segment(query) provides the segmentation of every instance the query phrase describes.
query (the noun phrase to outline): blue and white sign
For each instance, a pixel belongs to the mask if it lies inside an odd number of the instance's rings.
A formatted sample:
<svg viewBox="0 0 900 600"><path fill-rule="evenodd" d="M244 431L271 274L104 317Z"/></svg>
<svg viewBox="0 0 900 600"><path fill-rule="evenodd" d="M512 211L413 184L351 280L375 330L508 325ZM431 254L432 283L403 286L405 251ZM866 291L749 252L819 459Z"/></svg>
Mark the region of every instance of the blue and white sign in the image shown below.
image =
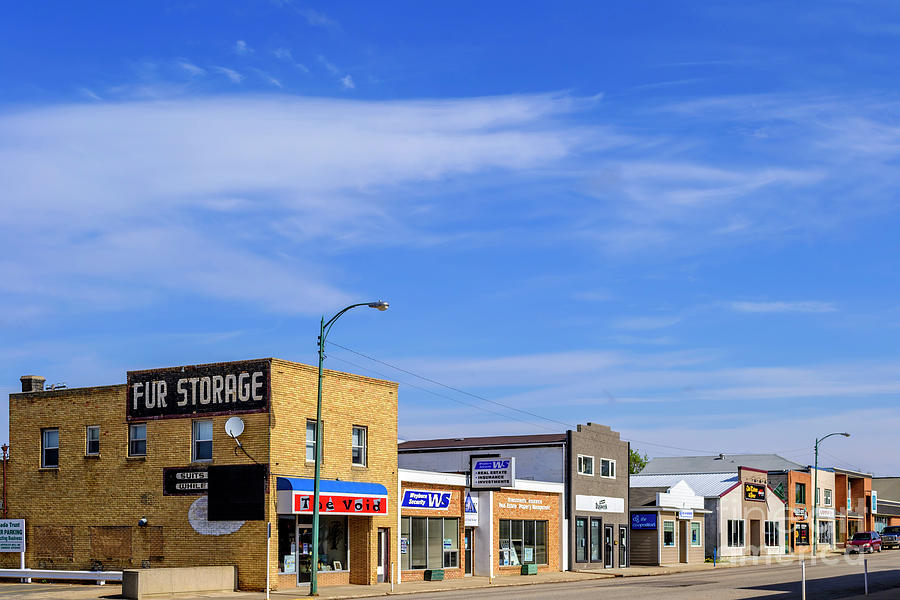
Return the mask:
<svg viewBox="0 0 900 600"><path fill-rule="evenodd" d="M515 458L511 457L486 459L471 458L471 489L497 489L503 487L513 487L515 483Z"/></svg>
<svg viewBox="0 0 900 600"><path fill-rule="evenodd" d="M878 512L878 502L877 491L872 490L871 495L871 512L874 514Z"/></svg>
<svg viewBox="0 0 900 600"><path fill-rule="evenodd" d="M631 518L631 530L657 530L657 513L632 513Z"/></svg>
<svg viewBox="0 0 900 600"><path fill-rule="evenodd" d="M451 502L451 492L447 491L405 490L401 502L401 508L414 509L448 510Z"/></svg>
<svg viewBox="0 0 900 600"><path fill-rule="evenodd" d="M694 514L692 509L683 509L678 511L678 519L686 520L693 519Z"/></svg>
<svg viewBox="0 0 900 600"><path fill-rule="evenodd" d="M465 526L470 527L474 527L478 526L478 496L473 497L470 490L466 490L464 509Z"/></svg>

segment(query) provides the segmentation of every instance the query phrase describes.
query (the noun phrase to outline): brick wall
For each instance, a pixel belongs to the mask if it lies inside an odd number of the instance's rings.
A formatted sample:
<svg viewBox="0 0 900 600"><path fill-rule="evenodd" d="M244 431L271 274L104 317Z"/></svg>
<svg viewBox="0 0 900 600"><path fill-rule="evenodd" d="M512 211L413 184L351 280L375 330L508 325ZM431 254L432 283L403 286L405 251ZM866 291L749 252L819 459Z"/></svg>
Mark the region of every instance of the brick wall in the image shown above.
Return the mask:
<svg viewBox="0 0 900 600"><path fill-rule="evenodd" d="M560 494L526 491L512 491L505 490L493 493L493 540L499 540L499 519L536 520L547 521L547 554L548 564L538 567L539 572L547 572L560 571L559 551L560 543L560 523L559 514L560 508ZM500 575L512 575L520 573L522 567L500 566L499 545L495 543L494 553L495 557L494 569ZM538 509L534 507L550 507L545 510ZM524 503L511 501L525 499Z"/></svg>
<svg viewBox="0 0 900 600"><path fill-rule="evenodd" d="M403 509L401 513L402 517L430 517L459 518L459 526L457 534L459 553L458 568L445 568L445 579L452 579L464 577L465 573L464 531L465 525L464 511L465 495L465 488L456 486L408 482L404 482L401 487L401 499L405 490L410 489L416 490L451 491L451 498L449 508L445 510L417 509ZM402 570L402 581L424 581L424 570Z"/></svg>

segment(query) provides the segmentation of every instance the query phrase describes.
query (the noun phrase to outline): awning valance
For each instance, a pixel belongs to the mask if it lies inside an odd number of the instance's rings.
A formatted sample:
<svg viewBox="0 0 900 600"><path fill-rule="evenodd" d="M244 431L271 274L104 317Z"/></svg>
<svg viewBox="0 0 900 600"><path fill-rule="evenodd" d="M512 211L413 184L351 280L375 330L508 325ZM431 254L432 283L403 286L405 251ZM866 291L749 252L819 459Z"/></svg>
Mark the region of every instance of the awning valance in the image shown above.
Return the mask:
<svg viewBox="0 0 900 600"><path fill-rule="evenodd" d="M387 490L385 486L377 483L321 479L319 508L320 514L343 515L364 515L387 514ZM279 477L276 482L277 498L277 513L282 514L313 514L314 479L309 478Z"/></svg>

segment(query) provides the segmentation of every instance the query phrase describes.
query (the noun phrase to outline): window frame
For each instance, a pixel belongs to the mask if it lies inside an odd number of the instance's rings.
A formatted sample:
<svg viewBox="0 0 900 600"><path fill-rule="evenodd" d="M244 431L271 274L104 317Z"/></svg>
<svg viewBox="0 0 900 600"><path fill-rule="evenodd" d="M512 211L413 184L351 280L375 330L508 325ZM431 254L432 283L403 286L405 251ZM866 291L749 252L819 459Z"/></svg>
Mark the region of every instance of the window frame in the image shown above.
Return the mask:
<svg viewBox="0 0 900 600"><path fill-rule="evenodd" d="M45 469L59 469L60 448L59 431L59 427L48 427L46 428L41 428L41 445L40 468ZM56 436L56 446L48 446L46 438L46 433L55 432ZM47 452L48 450L56 452L56 459L55 464L48 464L47 457Z"/></svg>
<svg viewBox="0 0 900 600"><path fill-rule="evenodd" d="M690 546L693 547L701 547L703 543L702 523L698 521L690 521L690 533L691 531ZM697 543L694 542L694 533L695 525L697 532Z"/></svg>
<svg viewBox="0 0 900 600"><path fill-rule="evenodd" d="M351 465L358 467L368 467L368 455L367 451L368 447L368 430L367 426L353 425L351 432ZM355 445L355 434L358 430L362 432L362 445ZM362 462L356 462L354 458L354 451L359 448L361 450Z"/></svg>
<svg viewBox="0 0 900 600"><path fill-rule="evenodd" d="M677 543L677 536L676 531L675 520L663 520L662 537L661 543L663 548L675 547ZM666 533L672 533L672 539L670 544L666 542ZM668 525L671 525L671 532L670 532L666 530Z"/></svg>
<svg viewBox="0 0 900 600"><path fill-rule="evenodd" d="M600 471L599 476L603 478L612 479L616 479L616 459L600 458L600 464L601 468ZM603 464L604 462L608 463L608 469L611 474L607 475L603 475Z"/></svg>
<svg viewBox="0 0 900 600"><path fill-rule="evenodd" d="M214 428L212 419L200 419L192 421L191 446L191 458L192 462L197 462L208 463L213 461L213 446ZM198 439L199 424L209 423L210 427L209 439ZM209 442L209 458L198 458L198 443L205 443Z"/></svg>
<svg viewBox="0 0 900 600"><path fill-rule="evenodd" d="M306 432L305 446L306 452L306 463L311 464L315 463L316 457L316 446L318 442L318 437L321 436L324 440L324 420L317 426L317 421L313 418L307 418L306 423L307 427ZM314 440L311 443L309 439L310 425L313 425ZM324 463L325 457L324 446L323 446L321 455L323 464ZM308 454L311 446L313 457L309 458Z"/></svg>
<svg viewBox="0 0 900 600"><path fill-rule="evenodd" d="M400 531L401 538L407 536L406 568L404 567L402 555L400 568L404 571L422 571L432 569L462 569L460 562L460 517L453 517L401 516ZM439 567L429 566L429 562L432 558L429 553L430 528L435 521L441 521L441 533L442 547ZM424 566L413 566L413 548L419 544L424 545ZM451 526L453 536L448 539L455 540L450 549L443 549L443 540L447 539L448 529L448 521L455 521L455 528ZM414 535L414 523L418 520L424 521L423 540L418 540L418 536Z"/></svg>
<svg viewBox="0 0 900 600"><path fill-rule="evenodd" d="M799 504L806 505L806 484L801 482L795 482L795 504Z"/></svg>
<svg viewBox="0 0 900 600"><path fill-rule="evenodd" d="M741 548L745 547L745 527L743 519L727 519L726 528L727 542L726 546L732 548Z"/></svg>
<svg viewBox="0 0 900 600"><path fill-rule="evenodd" d="M768 520L764 522L764 545L767 547L780 547L780 540L779 521L770 521ZM769 542L773 540L773 544Z"/></svg>
<svg viewBox="0 0 900 600"><path fill-rule="evenodd" d="M517 556L519 565L499 565L503 567L516 567L528 564L543 566L548 565L550 553L549 546L549 521L542 519L499 519L497 543L498 557L502 554L502 550L515 548L515 542L520 542L521 554ZM525 549L532 549L532 558L529 562L525 560ZM513 530L519 527L512 524L521 524L522 534L520 538ZM502 523L506 523L507 538L502 536L503 527ZM531 544L525 543L529 536L529 529L531 533ZM544 561L539 563L539 555ZM506 548L502 546L505 541L507 545Z"/></svg>
<svg viewBox="0 0 900 600"><path fill-rule="evenodd" d="M100 425L87 425L85 428L85 456L90 456L95 457L100 455ZM91 442L96 441L96 450L91 452ZM96 440L91 440L91 432L96 431Z"/></svg>
<svg viewBox="0 0 900 600"><path fill-rule="evenodd" d="M594 456L589 455L577 454L577 473L580 475L590 476L594 476ZM584 459L589 459L590 468L590 472L585 470L585 466L588 462Z"/></svg>
<svg viewBox="0 0 900 600"><path fill-rule="evenodd" d="M146 422L141 423L133 423L129 424L128 435L128 457L140 458L148 456L148 426ZM143 453L138 453L134 452L134 443L143 441L144 445L144 449ZM135 428L143 428L144 434L144 438L138 438L134 437Z"/></svg>
<svg viewBox="0 0 900 600"><path fill-rule="evenodd" d="M833 493L832 489L828 488L823 488L824 501L823 505L826 507L831 507L833 504Z"/></svg>

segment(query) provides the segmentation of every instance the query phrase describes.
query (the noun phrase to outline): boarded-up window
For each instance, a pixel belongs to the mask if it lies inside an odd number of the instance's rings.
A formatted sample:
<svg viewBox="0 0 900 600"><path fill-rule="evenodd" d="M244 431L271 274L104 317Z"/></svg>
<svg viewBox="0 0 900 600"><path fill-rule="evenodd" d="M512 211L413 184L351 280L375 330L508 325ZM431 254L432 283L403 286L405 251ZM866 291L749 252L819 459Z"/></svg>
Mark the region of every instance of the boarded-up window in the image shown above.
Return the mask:
<svg viewBox="0 0 900 600"><path fill-rule="evenodd" d="M34 540L35 555L39 558L48 558L73 560L73 527L69 526L35 526L32 533Z"/></svg>
<svg viewBox="0 0 900 600"><path fill-rule="evenodd" d="M163 530L163 526L153 526L149 528L149 554L151 560L164 560Z"/></svg>
<svg viewBox="0 0 900 600"><path fill-rule="evenodd" d="M127 526L122 527L112 526L97 526L90 527L91 549L91 558L97 560L130 559L132 554L131 548L132 544L132 528Z"/></svg>

